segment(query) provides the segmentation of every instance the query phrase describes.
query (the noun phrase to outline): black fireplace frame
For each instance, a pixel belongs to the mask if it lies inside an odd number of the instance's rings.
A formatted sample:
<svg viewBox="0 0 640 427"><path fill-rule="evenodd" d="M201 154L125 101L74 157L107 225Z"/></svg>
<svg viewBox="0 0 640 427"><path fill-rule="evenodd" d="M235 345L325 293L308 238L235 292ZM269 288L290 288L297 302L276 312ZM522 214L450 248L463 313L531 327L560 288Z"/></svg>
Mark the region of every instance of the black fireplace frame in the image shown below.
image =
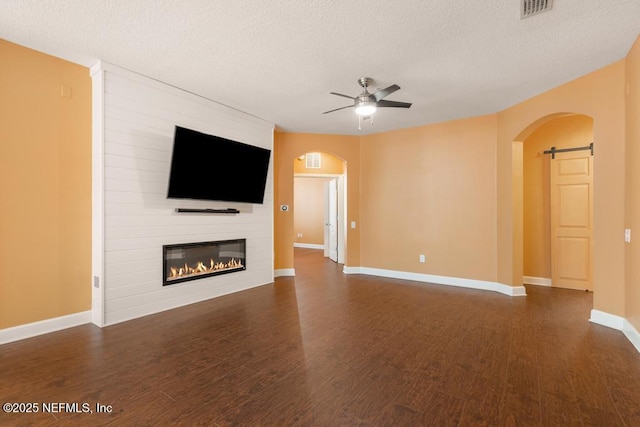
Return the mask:
<svg viewBox="0 0 640 427"><path fill-rule="evenodd" d="M163 245L163 286L171 285L188 281L196 280L214 276L232 273L246 270L246 239L231 239L229 240L222 240L202 242L175 244ZM244 254L244 258L242 260L242 267L220 270L216 270L196 275L183 277L170 280L167 279L167 251L173 249L179 248L186 249L196 247L204 247L208 246L229 244L231 243L241 243Z"/></svg>

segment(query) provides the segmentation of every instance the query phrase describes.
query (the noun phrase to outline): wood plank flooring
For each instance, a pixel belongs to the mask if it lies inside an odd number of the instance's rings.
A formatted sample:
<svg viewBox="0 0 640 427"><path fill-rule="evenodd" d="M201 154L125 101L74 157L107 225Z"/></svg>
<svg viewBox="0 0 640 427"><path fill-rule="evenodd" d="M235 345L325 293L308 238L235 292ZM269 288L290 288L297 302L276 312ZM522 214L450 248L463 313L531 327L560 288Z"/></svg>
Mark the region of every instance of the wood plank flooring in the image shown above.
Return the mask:
<svg viewBox="0 0 640 427"><path fill-rule="evenodd" d="M340 266L322 258L320 250L296 249L296 278L280 278L269 285L101 329L88 325L0 346L0 402L39 402L39 414L0 414L0 425L145 425L402 426L640 426L640 355L620 332L587 322L593 302L591 293L528 286L526 298L512 298L495 293L357 275L343 276ZM42 412L42 402L88 403L94 413ZM112 406L112 413L95 413L95 403Z"/></svg>

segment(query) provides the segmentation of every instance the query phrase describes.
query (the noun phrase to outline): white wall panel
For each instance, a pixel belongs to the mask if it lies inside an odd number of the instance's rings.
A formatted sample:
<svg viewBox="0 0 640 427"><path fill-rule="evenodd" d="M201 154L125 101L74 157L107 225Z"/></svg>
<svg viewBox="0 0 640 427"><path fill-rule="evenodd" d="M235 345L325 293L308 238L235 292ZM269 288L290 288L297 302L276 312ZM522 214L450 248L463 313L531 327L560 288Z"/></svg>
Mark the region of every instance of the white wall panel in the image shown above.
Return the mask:
<svg viewBox="0 0 640 427"><path fill-rule="evenodd" d="M273 124L206 99L102 62L92 69L94 80L94 106L98 105L103 113L98 127L103 130L94 133L94 167L102 168L93 178L102 180L95 188L102 188L102 205L94 205L94 227L101 232L94 234L93 250L102 253L95 257L94 275L99 277L102 287L103 325L111 324L272 282L273 278L272 249L273 229L273 154L271 159L264 205L237 203L179 200L167 200L166 196L174 129L176 125L273 150ZM162 287L162 245L247 238L247 270ZM242 213L235 215L177 214L175 208L230 208L239 209Z"/></svg>
<svg viewBox="0 0 640 427"><path fill-rule="evenodd" d="M151 259L155 260L157 257L157 249L149 249L126 251L113 251L105 254L105 264L116 264L129 261L133 259L138 260L147 260Z"/></svg>
<svg viewBox="0 0 640 427"><path fill-rule="evenodd" d="M156 172L135 170L117 167L105 167L105 174L109 176L114 176L118 178L107 182L123 182L127 183L132 181L137 182L167 182L167 176L164 171Z"/></svg>

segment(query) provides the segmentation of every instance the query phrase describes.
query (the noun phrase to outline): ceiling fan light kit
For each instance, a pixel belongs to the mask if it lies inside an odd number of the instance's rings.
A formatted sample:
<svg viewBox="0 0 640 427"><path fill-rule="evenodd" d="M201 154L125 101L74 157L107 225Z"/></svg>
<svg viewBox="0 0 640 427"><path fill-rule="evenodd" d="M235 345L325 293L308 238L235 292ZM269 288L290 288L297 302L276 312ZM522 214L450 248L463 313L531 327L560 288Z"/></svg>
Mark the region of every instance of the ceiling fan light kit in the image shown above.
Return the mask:
<svg viewBox="0 0 640 427"><path fill-rule="evenodd" d="M360 115L361 116L369 116L376 112L377 107L375 102L365 101L363 102L359 102L355 109L356 114Z"/></svg>
<svg viewBox="0 0 640 427"><path fill-rule="evenodd" d="M354 101L353 105L342 107L324 112L324 114L348 108L354 107L356 113L359 117L359 124L361 118L366 119L370 117L376 112L377 108L383 107L406 108L410 108L411 103L384 100L382 99L401 88L397 85L392 85L384 89L379 90L371 94L367 89L372 82L374 80L368 77L363 77L358 80L359 84L363 89L361 94L355 97L334 92L329 92L331 94L351 99Z"/></svg>

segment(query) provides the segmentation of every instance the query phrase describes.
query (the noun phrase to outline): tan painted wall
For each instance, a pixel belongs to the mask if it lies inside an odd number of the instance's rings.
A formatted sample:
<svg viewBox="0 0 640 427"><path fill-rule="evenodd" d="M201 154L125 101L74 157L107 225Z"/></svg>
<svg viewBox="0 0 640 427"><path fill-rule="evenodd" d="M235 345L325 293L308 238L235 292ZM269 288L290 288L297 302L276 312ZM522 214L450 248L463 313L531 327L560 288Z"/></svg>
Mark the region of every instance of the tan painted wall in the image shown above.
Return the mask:
<svg viewBox="0 0 640 427"><path fill-rule="evenodd" d="M626 60L626 75L628 86L628 94L626 98L626 208L625 227L632 228L631 243L625 244L626 275L626 284L625 288L626 294L626 319L640 332L640 39L638 39L632 48Z"/></svg>
<svg viewBox="0 0 640 427"><path fill-rule="evenodd" d="M545 155L544 151L554 146L558 149L584 146L588 146L593 140L593 120L589 117L581 115L570 115L553 119L543 124L524 141L523 164L524 170L523 227L523 271L525 276L544 278L551 278L551 248L550 237L551 233L550 218L550 155Z"/></svg>
<svg viewBox="0 0 640 427"><path fill-rule="evenodd" d="M324 245L324 186L331 178L295 176L294 181L294 242L300 243ZM298 234L303 234L299 238Z"/></svg>
<svg viewBox="0 0 640 427"><path fill-rule="evenodd" d="M495 171L496 115L479 117L372 135L362 137L361 214L361 266L490 281L496 281L496 200ZM426 254L426 263L419 263L419 254Z"/></svg>
<svg viewBox="0 0 640 427"><path fill-rule="evenodd" d="M275 170L274 177L275 181L274 186L274 238L275 270L294 268L293 250L294 222L293 202L294 194L293 186L294 170L294 159L307 152L325 152L338 157L347 163L345 164L347 179L347 222L356 221L356 229L350 227L347 229L345 266L360 266L360 141L358 136L288 133L274 132L274 160ZM284 204L289 206L290 210L286 212L282 212L279 207Z"/></svg>
<svg viewBox="0 0 640 427"><path fill-rule="evenodd" d="M0 215L0 329L89 310L91 305L91 81L88 69L53 57L0 40L0 179L0 193L2 200ZM71 98L62 96L62 86L70 91Z"/></svg>
<svg viewBox="0 0 640 427"><path fill-rule="evenodd" d="M525 139L551 115L559 113L578 113L593 117L593 129L596 152L594 164L594 308L615 315L624 315L625 306L624 287L625 279L623 231L624 227L625 147L625 61L620 61L516 105L498 114L497 184L498 188L498 280L504 284L518 285L522 284L522 219L513 213L512 194L512 141Z"/></svg>
<svg viewBox="0 0 640 427"><path fill-rule="evenodd" d="M305 159L296 158L294 161L294 174L343 174L345 167L342 159L326 153L320 153L321 159L321 168L315 169L306 168L306 164Z"/></svg>
<svg viewBox="0 0 640 427"><path fill-rule="evenodd" d="M347 266L368 266L498 281L519 286L522 280L522 227L514 215L513 164L513 140L524 140L551 115L559 113L579 113L592 117L595 151L594 309L625 316L639 329L640 325L640 291L639 244L624 244L622 238L624 226L640 231L640 128L640 49L637 42L626 59L492 115L363 137L308 134L275 133L275 268L293 268L293 215L279 211L280 204L293 205L293 159L309 151L330 152L347 161L348 181L348 222L357 221L357 229L347 229ZM4 201L0 214L0 283L0 329L90 309L90 238L91 84L88 69L0 40L0 118L0 192ZM396 260L387 257L396 243L402 243ZM417 264L417 253L427 254L427 264ZM72 98L61 97L61 86L71 89ZM366 238L360 241L360 229L366 228ZM625 96L625 82L629 83L629 96ZM482 245L481 260L474 258ZM454 168L448 162L462 162ZM44 254L33 249L44 248Z"/></svg>

